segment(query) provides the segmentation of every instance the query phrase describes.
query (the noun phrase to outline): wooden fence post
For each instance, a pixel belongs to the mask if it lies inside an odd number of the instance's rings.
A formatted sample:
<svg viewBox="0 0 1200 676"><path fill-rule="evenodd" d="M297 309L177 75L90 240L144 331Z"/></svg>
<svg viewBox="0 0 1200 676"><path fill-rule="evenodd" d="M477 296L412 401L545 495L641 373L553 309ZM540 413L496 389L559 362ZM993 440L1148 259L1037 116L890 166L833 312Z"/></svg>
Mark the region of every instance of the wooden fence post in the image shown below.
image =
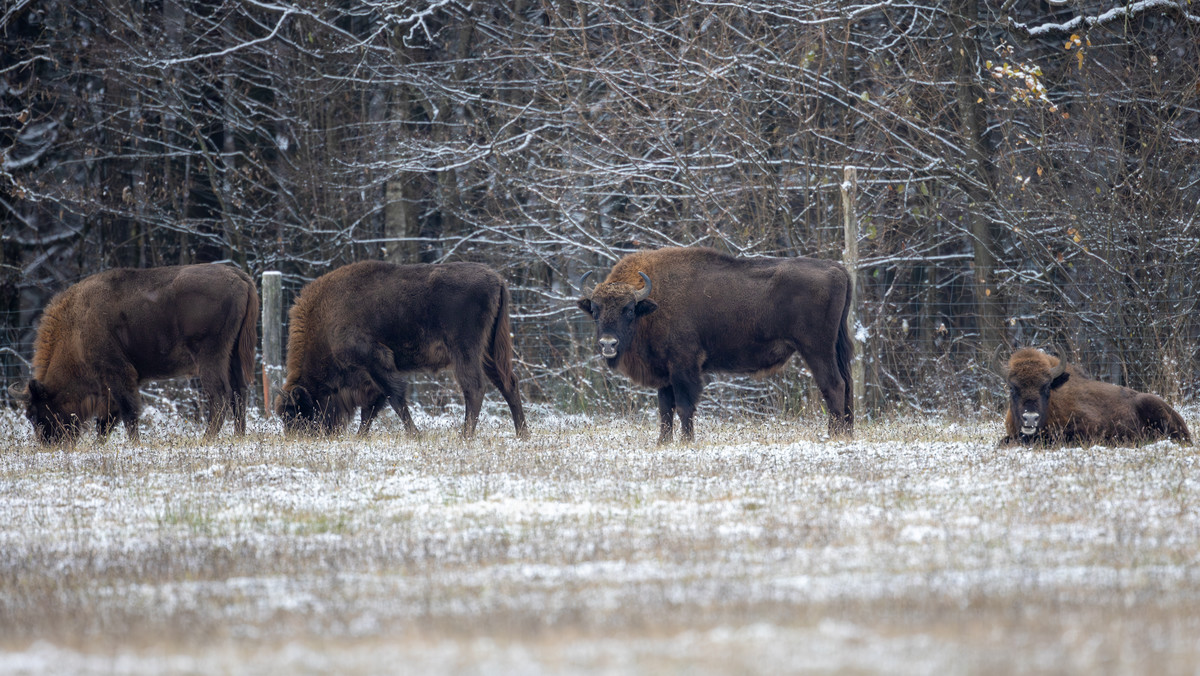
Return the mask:
<svg viewBox="0 0 1200 676"><path fill-rule="evenodd" d="M264 416L270 418L274 395L281 389L283 378L282 343L282 274L277 271L267 271L262 274L262 352L263 374L263 402Z"/></svg>
<svg viewBox="0 0 1200 676"><path fill-rule="evenodd" d="M858 280L858 242L859 230L855 204L857 187L856 170L853 166L845 166L844 171L844 179L841 185L844 219L844 229L845 245L843 263L850 275L852 289L850 307L847 318L847 322L854 347L854 357L851 367L852 388L855 413L860 416L864 414L865 389L864 346L860 337L859 322L860 291Z"/></svg>

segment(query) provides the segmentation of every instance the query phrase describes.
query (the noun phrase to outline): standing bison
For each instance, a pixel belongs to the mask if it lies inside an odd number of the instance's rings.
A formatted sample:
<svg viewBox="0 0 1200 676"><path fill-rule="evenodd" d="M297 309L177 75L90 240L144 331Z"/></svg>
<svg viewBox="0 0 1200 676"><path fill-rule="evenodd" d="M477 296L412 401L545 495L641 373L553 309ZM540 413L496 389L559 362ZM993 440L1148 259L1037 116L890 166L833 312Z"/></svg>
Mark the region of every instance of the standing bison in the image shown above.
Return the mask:
<svg viewBox="0 0 1200 676"><path fill-rule="evenodd" d="M1001 444L1074 443L1112 441L1144 441L1168 437L1179 442L1191 442L1189 430L1180 415L1158 396L1090 379L1073 366L1034 348L1025 348L1013 353L1004 372L1010 389L1010 406L1005 420L1006 435Z"/></svg>
<svg viewBox="0 0 1200 676"><path fill-rule="evenodd" d="M245 434L246 391L253 372L259 299L253 281L243 272L230 266L206 264L145 269L114 269L92 275L54 297L43 313L36 339L32 380L11 390L14 397L27 403L27 415L39 440L45 444L77 440L88 420L96 418L99 436L104 439L119 418L131 439L138 440L138 420L142 404L138 385L149 380L198 375L208 400L207 439L217 436L227 411L232 409L237 434Z"/></svg>
<svg viewBox="0 0 1200 676"><path fill-rule="evenodd" d="M275 406L288 432L311 430L329 434L341 429L356 408L361 408L360 434L367 432L374 417L389 402L410 434L416 431L407 405L405 373L417 370L436 371L451 365L466 402L463 436L473 436L482 404L484 375L500 390L510 409L518 436L528 436L513 361L508 288L499 275L484 265L469 263L398 265L376 261L364 261L340 267L308 284L290 311L287 378Z"/></svg>
<svg viewBox="0 0 1200 676"><path fill-rule="evenodd" d="M598 349L609 365L641 385L658 388L660 444L672 441L674 412L678 412L683 439L694 440L693 418L703 385L703 372L769 374L781 370L792 354L799 351L811 370L830 412L829 433L852 435L853 417L849 370L853 348L845 324L851 295L850 276L839 263L811 259L736 258L708 248L695 247L636 252L619 260L605 279L577 304L595 320Z"/></svg>

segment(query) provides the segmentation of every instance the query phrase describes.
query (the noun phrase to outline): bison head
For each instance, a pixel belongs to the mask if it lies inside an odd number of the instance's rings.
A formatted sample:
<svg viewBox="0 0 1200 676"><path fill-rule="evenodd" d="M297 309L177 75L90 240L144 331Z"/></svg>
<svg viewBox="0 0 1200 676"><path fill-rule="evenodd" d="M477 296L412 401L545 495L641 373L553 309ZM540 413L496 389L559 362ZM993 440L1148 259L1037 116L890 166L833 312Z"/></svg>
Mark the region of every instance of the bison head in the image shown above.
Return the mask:
<svg viewBox="0 0 1200 676"><path fill-rule="evenodd" d="M1047 420L1048 403L1051 391L1063 385L1069 378L1064 361L1033 348L1025 348L1013 353L1004 372L1010 389L1010 414L1015 425L1019 426L1020 441L1028 442L1042 432Z"/></svg>
<svg viewBox="0 0 1200 676"><path fill-rule="evenodd" d="M585 296L578 301L579 307L595 321L598 349L605 359L613 366L628 347L634 333L636 319L657 310L657 304L648 298L653 285L646 274L639 272L639 276L644 280L644 285L640 290L625 282L604 282L597 284L589 296ZM590 273L586 273L580 280L580 287Z"/></svg>
<svg viewBox="0 0 1200 676"><path fill-rule="evenodd" d="M317 418L317 408L311 395L306 388L298 385L290 389L285 389L277 395L274 405L275 412L281 420L286 434L309 433L316 431L318 423Z"/></svg>
<svg viewBox="0 0 1200 676"><path fill-rule="evenodd" d="M15 386L10 387L10 394L17 400L26 403L26 416L34 427L35 435L39 442L46 445L65 443L73 443L83 431L83 414L80 401L75 397L56 394L36 379L31 379L22 387Z"/></svg>

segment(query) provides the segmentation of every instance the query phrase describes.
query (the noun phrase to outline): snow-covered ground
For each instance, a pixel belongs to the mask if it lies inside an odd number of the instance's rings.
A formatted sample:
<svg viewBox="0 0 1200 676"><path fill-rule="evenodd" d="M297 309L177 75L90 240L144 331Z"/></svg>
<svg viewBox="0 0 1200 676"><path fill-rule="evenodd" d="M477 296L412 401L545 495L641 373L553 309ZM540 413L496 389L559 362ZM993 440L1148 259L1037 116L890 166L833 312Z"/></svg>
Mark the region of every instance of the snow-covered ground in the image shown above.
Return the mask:
<svg viewBox="0 0 1200 676"><path fill-rule="evenodd" d="M143 445L133 447L118 433L104 446L88 438L73 451L37 448L17 412L0 413L0 674L348 674L403 673L523 674L876 672L881 673L1195 673L1200 667L1200 470L1195 449L1166 442L1135 448L999 449L1000 423L908 418L861 425L854 441L824 441L819 421L716 421L700 412L696 445L657 448L650 414L630 420L571 416L533 409L530 441L517 441L502 410L490 406L476 441L458 441L456 415L416 416L421 439L404 438L390 412L367 439L286 440L270 421L256 420L247 438L200 442L200 428L152 408L143 415ZM1184 414L1194 431L1200 424L1194 409Z"/></svg>

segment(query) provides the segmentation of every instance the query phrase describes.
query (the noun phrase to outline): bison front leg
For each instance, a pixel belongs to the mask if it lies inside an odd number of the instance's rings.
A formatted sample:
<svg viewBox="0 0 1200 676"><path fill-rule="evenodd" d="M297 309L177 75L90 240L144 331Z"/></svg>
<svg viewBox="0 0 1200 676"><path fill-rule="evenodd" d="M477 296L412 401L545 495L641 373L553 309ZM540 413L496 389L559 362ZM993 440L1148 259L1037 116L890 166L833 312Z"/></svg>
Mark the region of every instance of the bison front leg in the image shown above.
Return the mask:
<svg viewBox="0 0 1200 676"><path fill-rule="evenodd" d="M399 417L403 424L406 432L410 436L417 436L418 431L412 419L407 401L407 393L408 385L407 381L401 380L393 386L392 392L389 395L388 400L393 409Z"/></svg>
<svg viewBox="0 0 1200 676"><path fill-rule="evenodd" d="M371 413L371 419L386 399L401 420L408 435L415 436L418 432L412 420L407 401L408 382L395 367L394 354L390 349L380 344L376 346L368 363L368 373L384 391L382 396L372 405L376 407ZM364 433L371 423L366 417L368 409L364 408L363 413L364 419L359 433Z"/></svg>
<svg viewBox="0 0 1200 676"><path fill-rule="evenodd" d="M98 440L102 443L107 441L112 429L117 423L119 419L118 415L114 413L107 413L103 415L97 416L96 420Z"/></svg>
<svg viewBox="0 0 1200 676"><path fill-rule="evenodd" d="M138 425L141 407L141 399L140 394L136 389L131 392L113 393L119 417L124 425L128 439L137 444L140 440Z"/></svg>
<svg viewBox="0 0 1200 676"><path fill-rule="evenodd" d="M675 402L674 389L670 386L658 389L658 407L660 422L660 432L658 444L663 445L671 442L673 437L673 429Z"/></svg>
<svg viewBox="0 0 1200 676"><path fill-rule="evenodd" d="M671 386L674 396L675 410L678 414L680 421L681 440L690 443L694 441L694 431L693 420L702 388L701 376L698 369L689 369L682 372L673 372L671 376Z"/></svg>
<svg viewBox="0 0 1200 676"><path fill-rule="evenodd" d="M375 400L361 408L360 421L360 426L358 430L358 435L363 436L367 435L374 419L377 415L379 411L387 402L387 394L380 394Z"/></svg>

